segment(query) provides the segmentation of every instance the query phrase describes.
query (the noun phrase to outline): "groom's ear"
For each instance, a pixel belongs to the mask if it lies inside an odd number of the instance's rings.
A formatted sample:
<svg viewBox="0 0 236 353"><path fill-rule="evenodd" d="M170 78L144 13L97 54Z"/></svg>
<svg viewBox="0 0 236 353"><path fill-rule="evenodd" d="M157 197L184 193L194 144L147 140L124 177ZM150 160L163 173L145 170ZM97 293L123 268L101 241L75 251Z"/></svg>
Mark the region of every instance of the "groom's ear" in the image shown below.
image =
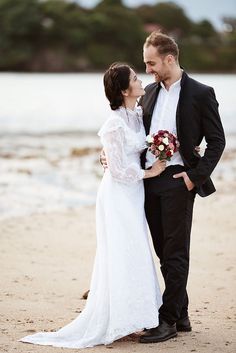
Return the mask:
<svg viewBox="0 0 236 353"><path fill-rule="evenodd" d="M168 64L172 64L176 62L176 60L174 56L170 54L169 53L166 57L166 59L168 63Z"/></svg>

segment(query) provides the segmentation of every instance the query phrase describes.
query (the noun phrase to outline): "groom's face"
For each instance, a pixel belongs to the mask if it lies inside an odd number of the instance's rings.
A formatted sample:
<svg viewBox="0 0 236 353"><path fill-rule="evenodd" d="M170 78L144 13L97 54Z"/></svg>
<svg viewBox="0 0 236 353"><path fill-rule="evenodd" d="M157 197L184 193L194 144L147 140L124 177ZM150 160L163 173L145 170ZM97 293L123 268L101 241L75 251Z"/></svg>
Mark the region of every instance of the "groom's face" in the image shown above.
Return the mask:
<svg viewBox="0 0 236 353"><path fill-rule="evenodd" d="M168 79L170 76L170 69L169 64L168 55L164 57L159 54L156 47L155 47L151 45L147 47L145 45L144 47L143 54L144 60L145 66L146 64L146 73L154 75L156 83L157 82L164 81Z"/></svg>

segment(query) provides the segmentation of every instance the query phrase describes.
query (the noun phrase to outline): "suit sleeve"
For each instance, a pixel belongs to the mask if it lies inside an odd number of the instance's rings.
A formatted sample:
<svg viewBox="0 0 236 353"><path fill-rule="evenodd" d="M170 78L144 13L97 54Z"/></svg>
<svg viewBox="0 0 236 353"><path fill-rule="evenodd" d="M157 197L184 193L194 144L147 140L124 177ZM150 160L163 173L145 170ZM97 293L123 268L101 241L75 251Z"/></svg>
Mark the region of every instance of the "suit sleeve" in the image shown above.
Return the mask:
<svg viewBox="0 0 236 353"><path fill-rule="evenodd" d="M225 145L225 137L224 132L218 110L218 105L213 88L209 88L208 92L204 92L204 97L201 98L201 120L203 132L207 145L204 155L199 161L196 167L187 171L187 173L190 179L197 187L202 185L211 174L216 166L223 152Z"/></svg>

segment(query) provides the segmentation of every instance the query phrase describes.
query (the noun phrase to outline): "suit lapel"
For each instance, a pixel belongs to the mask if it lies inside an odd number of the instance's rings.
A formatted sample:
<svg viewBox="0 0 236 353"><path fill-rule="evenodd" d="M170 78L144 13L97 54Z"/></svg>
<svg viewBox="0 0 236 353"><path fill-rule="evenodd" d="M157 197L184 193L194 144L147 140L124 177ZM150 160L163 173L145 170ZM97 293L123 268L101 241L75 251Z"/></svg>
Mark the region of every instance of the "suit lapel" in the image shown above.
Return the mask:
<svg viewBox="0 0 236 353"><path fill-rule="evenodd" d="M188 75L183 71L183 73L181 81L181 87L178 104L177 103L176 118L176 123L177 135L179 138L180 133L181 115L182 108L184 104L185 96L185 88L186 80L188 79Z"/></svg>
<svg viewBox="0 0 236 353"><path fill-rule="evenodd" d="M158 85L156 85L152 91L153 92L149 92L148 97L144 102L143 106L144 112L144 119L143 121L145 129L147 136L149 133L151 124L152 116L156 101L161 87L159 83Z"/></svg>
<svg viewBox="0 0 236 353"><path fill-rule="evenodd" d="M181 83L181 87L179 99L176 112L176 123L177 135L178 139L180 142L180 147L179 151L182 158L184 162L185 166L186 166L190 167L188 162L185 157L183 153L184 151L183 152L182 140L181 131L183 131L183 126L185 119L183 119L183 115L185 110L184 108L186 103L186 101L188 98L186 95L186 90L188 89L186 86L187 82L189 78L187 74L184 71L182 76Z"/></svg>

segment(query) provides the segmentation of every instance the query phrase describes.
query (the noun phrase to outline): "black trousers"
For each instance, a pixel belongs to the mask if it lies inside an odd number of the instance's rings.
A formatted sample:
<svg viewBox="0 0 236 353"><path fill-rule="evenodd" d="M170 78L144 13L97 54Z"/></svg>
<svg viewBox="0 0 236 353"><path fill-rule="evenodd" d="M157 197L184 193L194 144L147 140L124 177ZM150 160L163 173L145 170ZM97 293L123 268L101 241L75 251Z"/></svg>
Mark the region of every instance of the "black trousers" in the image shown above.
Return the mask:
<svg viewBox="0 0 236 353"><path fill-rule="evenodd" d="M183 171L185 167L178 165L168 167L161 175L154 178L145 179L144 183L145 187L145 210L147 219L156 253L160 260L160 264L165 283L165 289L163 295L163 303L159 310L159 319L167 322L171 324L188 315L188 297L186 289L189 269L189 259L190 237L192 221L192 213L196 190L188 191L182 177L174 180L173 174Z"/></svg>

